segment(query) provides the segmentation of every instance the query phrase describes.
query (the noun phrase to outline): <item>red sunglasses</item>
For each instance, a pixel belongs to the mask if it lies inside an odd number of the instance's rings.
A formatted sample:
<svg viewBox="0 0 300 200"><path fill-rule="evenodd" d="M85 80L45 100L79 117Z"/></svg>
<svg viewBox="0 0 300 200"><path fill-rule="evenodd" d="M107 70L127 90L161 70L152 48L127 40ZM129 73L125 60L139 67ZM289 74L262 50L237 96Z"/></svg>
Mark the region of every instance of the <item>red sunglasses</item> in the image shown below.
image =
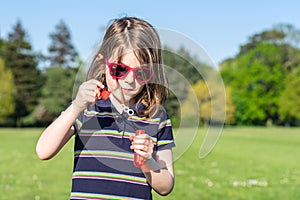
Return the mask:
<svg viewBox="0 0 300 200"><path fill-rule="evenodd" d="M137 67L133 68L122 63L118 63L110 62L107 60L106 59L106 63L109 69L110 75L115 79L124 79L128 75L130 71L133 71L133 75L136 80L140 83L143 83L148 82L152 79L153 75L152 70L148 67Z"/></svg>

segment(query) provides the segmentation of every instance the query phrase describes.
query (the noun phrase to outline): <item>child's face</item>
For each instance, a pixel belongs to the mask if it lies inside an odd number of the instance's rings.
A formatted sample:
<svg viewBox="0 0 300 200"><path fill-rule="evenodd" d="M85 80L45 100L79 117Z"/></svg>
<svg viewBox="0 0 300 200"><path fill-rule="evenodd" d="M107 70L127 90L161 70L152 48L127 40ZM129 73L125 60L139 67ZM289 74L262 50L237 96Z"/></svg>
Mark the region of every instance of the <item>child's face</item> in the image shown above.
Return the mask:
<svg viewBox="0 0 300 200"><path fill-rule="evenodd" d="M133 71L130 71L127 76L123 79L119 79L117 80L115 79L110 75L108 67L106 69L106 80L108 88L111 91L115 98L117 98L121 103L125 103L132 104L136 102L133 102L133 98L142 90L142 86L134 77ZM130 51L122 57L121 63L122 63L133 68L141 66L140 65L140 63L133 52L134 51ZM110 58L109 61L112 62L117 62L116 58ZM125 102L122 102L122 94L123 94Z"/></svg>

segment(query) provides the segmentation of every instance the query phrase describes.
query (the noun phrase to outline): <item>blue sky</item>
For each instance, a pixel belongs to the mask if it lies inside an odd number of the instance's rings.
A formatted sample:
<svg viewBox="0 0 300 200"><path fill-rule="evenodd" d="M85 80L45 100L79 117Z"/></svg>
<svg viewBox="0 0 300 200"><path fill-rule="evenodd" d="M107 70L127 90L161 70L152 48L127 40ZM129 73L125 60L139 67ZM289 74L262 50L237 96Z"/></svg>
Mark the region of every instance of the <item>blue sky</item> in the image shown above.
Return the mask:
<svg viewBox="0 0 300 200"><path fill-rule="evenodd" d="M88 0L84 1L76 0L64 0L38 1L30 0L22 1L12 0L8 1L1 1L0 24L0 34L1 38L6 37L8 32L12 30L12 26L20 19L27 33L35 51L46 53L50 42L49 34L55 30L55 26L62 19L65 21L71 31L73 44L84 61L94 50L96 44L100 42L103 35L103 28L106 27L111 19L117 18L125 15L139 17L148 21L156 27L173 30L188 37L196 43L202 46L213 60L218 63L224 59L235 55L238 51L240 45L246 42L248 37L256 33L269 28L278 23L289 23L300 29L300 1L294 0L274 0L265 1L261 0L239 1L228 0L226 1L206 0L162 1L164 0L139 1L135 0L129 1L112 1Z"/></svg>

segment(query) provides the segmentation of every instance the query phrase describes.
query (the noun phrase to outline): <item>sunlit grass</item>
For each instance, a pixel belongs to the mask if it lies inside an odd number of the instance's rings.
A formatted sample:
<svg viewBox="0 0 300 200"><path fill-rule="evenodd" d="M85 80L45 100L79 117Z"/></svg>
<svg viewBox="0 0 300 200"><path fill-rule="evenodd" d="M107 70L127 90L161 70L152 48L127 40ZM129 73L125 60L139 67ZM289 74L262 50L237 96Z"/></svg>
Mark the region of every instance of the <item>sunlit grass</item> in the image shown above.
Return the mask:
<svg viewBox="0 0 300 200"><path fill-rule="evenodd" d="M175 162L175 173L176 181L174 190L168 197L161 197L155 195L156 199L237 199L299 199L300 197L300 129L274 128L225 128L216 146L210 154L202 160L198 158L200 148L205 130L200 130L199 135L186 153Z"/></svg>
<svg viewBox="0 0 300 200"><path fill-rule="evenodd" d="M199 151L202 143L205 130L201 129L192 144L184 154L175 161L175 186L173 192L166 197L161 197L154 193L154 199L277 199L300 199L300 128L256 128L225 128L216 146L210 154L203 159L199 159ZM55 158L49 161L39 161L35 154L35 146L42 129L0 129L0 154L0 199L68 199L71 185L73 140L69 142ZM176 141L177 145L183 141ZM187 141L189 136L187 133Z"/></svg>
<svg viewBox="0 0 300 200"><path fill-rule="evenodd" d="M35 154L35 146L38 138L42 131L42 129L0 129L1 144L0 151L1 156L0 159L0 189L1 193L0 199L27 199L68 199L70 190L72 170L72 142L68 143L58 155L53 160L47 161L40 161Z"/></svg>

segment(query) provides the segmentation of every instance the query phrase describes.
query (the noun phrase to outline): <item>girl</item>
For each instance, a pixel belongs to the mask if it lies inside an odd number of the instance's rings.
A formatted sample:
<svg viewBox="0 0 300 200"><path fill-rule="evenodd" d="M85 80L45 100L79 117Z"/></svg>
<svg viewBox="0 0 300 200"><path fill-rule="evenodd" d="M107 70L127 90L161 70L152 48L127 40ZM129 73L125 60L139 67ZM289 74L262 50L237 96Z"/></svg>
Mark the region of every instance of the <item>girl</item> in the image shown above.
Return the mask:
<svg viewBox="0 0 300 200"><path fill-rule="evenodd" d="M174 145L172 129L168 115L160 106L165 100L167 96L167 82L162 64L161 46L159 36L153 27L146 21L131 17L125 17L114 20L107 30L100 48L96 54L89 70L86 81L79 87L76 97L69 107L50 125L44 131L39 139L36 148L38 157L43 160L49 159L56 155L71 137L75 134L74 161L74 167L72 181L72 190L70 199L152 199L151 188L161 195L166 195L171 192L174 184L172 149ZM141 156L138 165L132 161L135 157ZM147 134L135 134L139 129Z"/></svg>

